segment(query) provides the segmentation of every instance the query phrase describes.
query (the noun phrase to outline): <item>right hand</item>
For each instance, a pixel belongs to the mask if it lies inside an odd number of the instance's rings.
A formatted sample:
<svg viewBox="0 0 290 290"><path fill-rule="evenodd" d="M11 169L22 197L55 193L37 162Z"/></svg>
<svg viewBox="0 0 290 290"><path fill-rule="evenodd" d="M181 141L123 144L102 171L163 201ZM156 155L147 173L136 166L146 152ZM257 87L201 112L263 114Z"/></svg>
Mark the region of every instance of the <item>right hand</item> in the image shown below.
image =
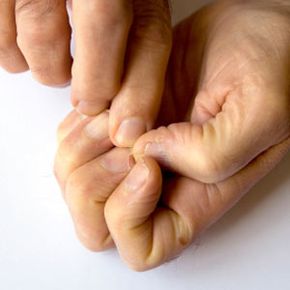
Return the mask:
<svg viewBox="0 0 290 290"><path fill-rule="evenodd" d="M70 81L72 74L72 104L84 115L93 116L110 107L110 121L109 130L111 138L116 145L130 148L141 135L152 128L158 113L164 85L167 66L171 48L172 37L171 20L168 0L69 0L72 11L72 24L74 32L76 49L73 60L70 51L71 28L66 6L67 0L0 0L0 66L11 72L20 72L30 69L34 78L45 85L54 86L63 85Z"/></svg>

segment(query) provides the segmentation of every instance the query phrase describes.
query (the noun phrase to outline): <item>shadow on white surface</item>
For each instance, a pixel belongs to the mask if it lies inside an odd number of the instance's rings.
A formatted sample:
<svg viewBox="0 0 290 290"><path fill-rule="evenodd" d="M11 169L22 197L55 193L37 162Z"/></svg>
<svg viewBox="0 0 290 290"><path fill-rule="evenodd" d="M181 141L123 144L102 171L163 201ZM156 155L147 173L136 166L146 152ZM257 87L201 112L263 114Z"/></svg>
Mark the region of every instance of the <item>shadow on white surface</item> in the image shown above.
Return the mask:
<svg viewBox="0 0 290 290"><path fill-rule="evenodd" d="M154 270L144 273L135 273L128 269L120 260L115 250L97 254L89 252L80 245L75 236L71 220L52 174L52 164L56 147L55 132L58 124L69 111L69 88L64 90L46 88L32 81L29 73L13 76L7 74L0 70L1 97L0 116L0 274L0 290L92 290L96 289L107 290L164 289L169 290L257 290L290 289L290 278L289 274L290 262L290 155L268 176L247 195L225 216L178 258ZM185 6L177 6L177 2L173 3L176 10L176 19L180 19L181 15L189 14L192 1L182 1Z"/></svg>
<svg viewBox="0 0 290 290"><path fill-rule="evenodd" d="M69 89L57 90L44 87L32 81L29 74L10 76L0 71L0 80L2 89L9 97L1 96L2 100L0 110L0 130L1 134L0 153L1 166L0 171L0 289L17 290L91 289L121 290L136 289L177 289L181 290L192 289L202 290L249 289L288 289L290 284L289 270L290 260L289 246L290 240L290 182L289 178L290 166L290 155L267 177L258 185L229 213L215 225L178 258L154 270L144 273L134 273L121 262L116 251L111 251L99 254L91 253L84 249L76 239L70 218L52 174L52 164L55 148L55 131L58 124L70 109L69 102Z"/></svg>

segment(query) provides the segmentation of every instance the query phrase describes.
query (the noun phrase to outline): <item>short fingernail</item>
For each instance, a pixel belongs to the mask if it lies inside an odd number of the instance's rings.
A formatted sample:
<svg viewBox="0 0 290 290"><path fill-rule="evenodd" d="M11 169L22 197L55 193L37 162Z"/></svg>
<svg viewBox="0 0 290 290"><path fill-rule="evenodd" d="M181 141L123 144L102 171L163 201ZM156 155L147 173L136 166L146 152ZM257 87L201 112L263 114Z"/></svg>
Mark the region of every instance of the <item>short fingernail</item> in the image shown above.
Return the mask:
<svg viewBox="0 0 290 290"><path fill-rule="evenodd" d="M122 149L118 148L117 150L114 150L104 155L100 160L100 165L106 170L113 173L119 173L128 172L132 166L132 162L131 158L132 158L129 154L128 149Z"/></svg>
<svg viewBox="0 0 290 290"><path fill-rule="evenodd" d="M134 191L139 189L145 184L146 184L149 174L150 173L148 168L145 162L141 162L137 163L130 173L126 180L126 184L129 191Z"/></svg>
<svg viewBox="0 0 290 290"><path fill-rule="evenodd" d="M131 147L135 142L138 138L146 132L146 125L144 121L140 118L136 117L132 117L134 118L125 119L121 124L115 136L115 140L120 146Z"/></svg>
<svg viewBox="0 0 290 290"><path fill-rule="evenodd" d="M107 105L107 104L103 103L105 104L95 101L79 101L76 108L77 111L82 114L92 116L99 114L101 112L106 109Z"/></svg>
<svg viewBox="0 0 290 290"><path fill-rule="evenodd" d="M107 112L101 114L95 118L89 123L88 123L84 129L85 134L90 138L93 139L98 140L102 140L106 138L108 138L108 129L109 131L108 119L109 117Z"/></svg>

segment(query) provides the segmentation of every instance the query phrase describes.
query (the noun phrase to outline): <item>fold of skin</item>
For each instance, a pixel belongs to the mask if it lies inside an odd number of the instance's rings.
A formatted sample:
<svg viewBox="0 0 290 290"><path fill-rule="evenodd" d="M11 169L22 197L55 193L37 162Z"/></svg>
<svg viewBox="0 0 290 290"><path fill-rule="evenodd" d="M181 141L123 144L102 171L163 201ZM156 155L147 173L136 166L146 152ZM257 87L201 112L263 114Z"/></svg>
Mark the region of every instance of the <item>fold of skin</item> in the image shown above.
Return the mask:
<svg viewBox="0 0 290 290"><path fill-rule="evenodd" d="M163 126L146 134L139 139L133 150L135 157L146 155L153 157L163 166L182 175L208 183L219 182L236 173L260 154L289 137L290 127L290 78L290 4L282 1L225 1L214 3L201 10L178 26L175 30L174 43L168 74L167 86L158 123Z"/></svg>
<svg viewBox="0 0 290 290"><path fill-rule="evenodd" d="M289 26L289 13L279 3L289 7L285 1L261 1L251 5L251 1L220 1L201 10L179 25L175 30L173 50L167 77L167 83L156 128L163 125L160 129L151 131L140 138L134 148L136 164L129 163L131 150L114 148L112 144L83 139L83 132L91 119L83 120L74 112L64 121L60 131L60 149L57 159L56 172L63 189L81 240L89 249L100 250L116 245L123 260L134 270L143 271L157 266L181 253L202 232L215 222L258 182L276 166L290 149L289 63ZM121 172L108 174L98 169L105 154L112 156L111 163L126 162L130 164ZM198 163L199 157L213 158L214 170L202 170ZM145 151L151 141L168 145L154 155ZM276 23L273 30L266 30L266 21L262 27L262 32L254 24L266 15L269 23ZM199 142L198 130L208 131L210 137L202 147L193 145ZM98 123L105 136L107 126L106 119L102 118ZM86 153L90 147L90 156Z"/></svg>

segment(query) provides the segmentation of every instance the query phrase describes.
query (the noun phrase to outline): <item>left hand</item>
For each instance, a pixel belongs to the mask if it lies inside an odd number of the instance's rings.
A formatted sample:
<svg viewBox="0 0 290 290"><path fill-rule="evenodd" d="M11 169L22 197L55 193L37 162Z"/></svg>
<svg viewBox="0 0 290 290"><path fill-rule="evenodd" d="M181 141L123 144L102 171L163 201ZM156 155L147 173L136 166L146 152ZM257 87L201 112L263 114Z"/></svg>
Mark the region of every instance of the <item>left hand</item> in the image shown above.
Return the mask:
<svg viewBox="0 0 290 290"><path fill-rule="evenodd" d="M255 184L275 167L290 149L289 134L280 140L274 140L272 145L257 156L253 155L250 161L229 170L226 161L212 173L224 173L221 175L209 174L194 166L194 162L187 162L192 155L191 147L197 140L191 139L190 122L175 125L152 131L140 138L134 149L138 161L134 166L129 161L129 150L115 153L109 164L117 166L121 161L125 165L120 172L104 173L99 164L103 154L111 155L114 150L111 143L105 145L99 141L91 142L83 132L86 124L89 120L81 120L75 112L61 126L61 142L56 161L56 173L64 191L67 202L72 210L73 218L82 240L89 248L99 250L112 246L114 241L123 259L135 270L146 270L157 266L178 254L193 241L196 236L207 228L229 209ZM223 67L219 62L215 61L213 52L222 47L223 56L216 59L220 61L226 60L244 46L240 44L236 49L219 46L214 37L234 26L225 23L220 32L210 33L210 28L214 28L223 18L235 23L236 15L228 12L233 12L232 7L222 11L220 5L212 5L194 15L175 30L175 41L167 85L159 118L159 124L165 125L188 120L191 112L192 97L197 89L195 85L199 74L198 69L202 63L218 69ZM147 151L147 157L139 158L146 144L157 140L172 145L156 156L160 164L159 166ZM224 135L227 131L233 124L243 124L234 118L218 127ZM233 61L233 68L227 76L237 76L233 73L242 73L245 66L239 66ZM103 132L95 135L104 136L106 128L105 121L96 121L102 126L91 126ZM209 115L200 110L198 124L207 123ZM204 157L204 147L195 147L195 155ZM205 32L212 36L210 45L204 46ZM285 123L278 123L279 130L287 132L287 118ZM228 148L226 142L232 136L231 134L218 142ZM166 172L162 175L160 165L175 172L175 174ZM180 58L185 60L186 68L180 65ZM234 18L226 18L223 13L228 13ZM208 148L218 149L213 142ZM231 46L232 42L228 41L223 43ZM252 98L258 98L259 94L253 94ZM189 166L197 171L188 171ZM202 50L208 46L207 54ZM167 158L169 152L174 158ZM206 72L216 72L207 68ZM246 16L240 11L242 19ZM250 111L249 116L256 117ZM176 87L172 87L172 79ZM229 37L236 35L228 33ZM284 114L278 114L282 119ZM181 142L190 140L187 144ZM201 58L202 54L208 58ZM256 88L263 89L263 85ZM221 3L230 3L228 0ZM267 59L271 62L270 55ZM229 115L235 117L235 113Z"/></svg>
<svg viewBox="0 0 290 290"><path fill-rule="evenodd" d="M123 148L115 148L110 140L108 131L109 125L109 116L108 112L104 112L96 117L92 117L84 119L79 113L72 111L62 123L59 128L58 133L59 146L55 161L55 173L60 186L75 223L77 233L79 238L86 247L94 251L100 251L112 247L114 244L105 222L104 213L105 202L111 194L128 173L131 167L129 149Z"/></svg>
<svg viewBox="0 0 290 290"><path fill-rule="evenodd" d="M190 178L176 174L172 175L166 173L162 176L161 169L154 159L148 157L134 165L130 157L130 150L125 148L115 148L108 137L108 113L104 113L96 117L83 120L81 116L74 111L65 120L59 128L59 138L60 144L55 163L55 172L73 219L78 237L85 246L94 251L101 251L111 248L116 244L121 256L132 269L142 271L155 267L176 256L193 241L196 236L207 228L236 203L248 190L274 167L280 161L290 148L290 139L266 152L237 174L224 181L214 184L206 184Z"/></svg>

